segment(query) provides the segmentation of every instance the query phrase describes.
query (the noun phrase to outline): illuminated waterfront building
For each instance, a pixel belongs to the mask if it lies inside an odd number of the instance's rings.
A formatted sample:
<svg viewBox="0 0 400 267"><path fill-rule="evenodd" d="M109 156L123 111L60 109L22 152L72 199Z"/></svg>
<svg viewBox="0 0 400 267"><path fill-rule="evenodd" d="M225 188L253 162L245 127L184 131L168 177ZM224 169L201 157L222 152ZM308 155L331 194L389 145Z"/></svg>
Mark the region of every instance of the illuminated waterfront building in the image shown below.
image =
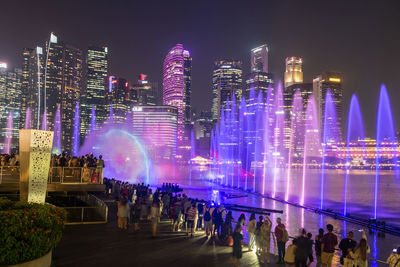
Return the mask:
<svg viewBox="0 0 400 267"><path fill-rule="evenodd" d="M102 47L90 46L87 51L85 75L85 85L81 97L81 137L83 140L90 128L92 107L94 106L97 125L96 124L96 129L105 121L108 116L106 109L106 102L105 98L108 87L107 79L108 71L108 47Z"/></svg>
<svg viewBox="0 0 400 267"><path fill-rule="evenodd" d="M231 99L234 94L238 104L242 95L242 62L238 60L219 60L214 62L213 79L212 77L213 87L213 101L212 106L213 120L219 120L221 106L225 106L227 103L227 98Z"/></svg>
<svg viewBox="0 0 400 267"><path fill-rule="evenodd" d="M321 134L324 127L323 123L325 119L325 113L324 115L326 94L329 88L332 95L335 106L336 112L337 126L330 126L333 127L337 127L340 135L342 125L343 105L343 89L342 85L343 83L343 79L342 74L335 72L325 72L313 79L313 92L316 102L318 109L318 114L320 129Z"/></svg>
<svg viewBox="0 0 400 267"><path fill-rule="evenodd" d="M303 83L302 59L303 58L295 57L287 57L285 63L286 61L286 67L284 77L284 86L285 88L293 84L302 83Z"/></svg>
<svg viewBox="0 0 400 267"><path fill-rule="evenodd" d="M163 105L169 105L177 108L178 120L177 136L178 142L182 142L184 140L185 124L190 121L191 105L190 100L191 88L190 90L191 82L191 59L189 51L184 49L182 44L177 44L170 50L165 58L163 68Z"/></svg>
<svg viewBox="0 0 400 267"><path fill-rule="evenodd" d="M16 148L18 145L18 139L20 126L21 110L21 100L22 98L21 93L22 69L9 69L5 62L0 62L0 118L1 136L0 138L1 146L4 147L4 143L8 126L7 125L8 118L10 113L12 113L13 121L11 132L12 134L11 152L16 152Z"/></svg>
<svg viewBox="0 0 400 267"><path fill-rule="evenodd" d="M265 44L251 50L251 72L261 72L268 73L268 46Z"/></svg>
<svg viewBox="0 0 400 267"><path fill-rule="evenodd" d="M132 122L134 134L142 141L143 141L150 155L153 160L172 159L175 154L176 156L177 142L177 136L176 136L178 124L178 108L171 106L134 106L132 109Z"/></svg>
<svg viewBox="0 0 400 267"><path fill-rule="evenodd" d="M112 121L115 123L123 123L126 121L128 113L132 105L131 105L129 97L130 88L129 84L126 79L121 78L117 78L114 76L108 76L108 90L106 96L106 100L107 104L106 106L108 114L111 114L111 108L112 110Z"/></svg>
<svg viewBox="0 0 400 267"><path fill-rule="evenodd" d="M158 104L158 85L156 82L152 82L147 79L147 75L145 74L140 74L136 83L132 85L132 89L131 89L129 97L135 105L145 106L149 105L153 105L154 106Z"/></svg>
<svg viewBox="0 0 400 267"><path fill-rule="evenodd" d="M376 163L377 152L376 139L365 138L364 139L350 142L348 145L344 142L334 143L326 143L325 156L338 159L336 164L329 167L334 168L345 168L347 163L351 168L360 169L370 168L374 169L373 165ZM380 168L390 169L394 167L394 164L398 164L398 162L394 163L393 158L400 158L400 147L398 142L383 141L379 146Z"/></svg>

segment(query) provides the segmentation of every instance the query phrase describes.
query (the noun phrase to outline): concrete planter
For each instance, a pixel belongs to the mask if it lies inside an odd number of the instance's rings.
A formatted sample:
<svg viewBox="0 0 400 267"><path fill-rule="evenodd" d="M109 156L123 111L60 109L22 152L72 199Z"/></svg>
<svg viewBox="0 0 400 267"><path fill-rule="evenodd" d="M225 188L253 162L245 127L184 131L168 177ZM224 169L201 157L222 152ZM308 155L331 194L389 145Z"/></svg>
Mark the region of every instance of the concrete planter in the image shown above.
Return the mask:
<svg viewBox="0 0 400 267"><path fill-rule="evenodd" d="M51 251L39 258L35 259L31 261L26 262L14 265L9 265L9 267L49 267L51 266L52 256L52 251Z"/></svg>

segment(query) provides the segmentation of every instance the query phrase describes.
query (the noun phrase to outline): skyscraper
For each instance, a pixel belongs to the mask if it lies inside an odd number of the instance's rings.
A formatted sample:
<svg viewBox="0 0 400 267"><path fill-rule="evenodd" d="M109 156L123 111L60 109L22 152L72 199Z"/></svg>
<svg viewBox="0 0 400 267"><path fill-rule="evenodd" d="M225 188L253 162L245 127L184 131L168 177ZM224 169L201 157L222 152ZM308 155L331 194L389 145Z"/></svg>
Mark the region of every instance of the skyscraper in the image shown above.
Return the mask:
<svg viewBox="0 0 400 267"><path fill-rule="evenodd" d="M287 57L286 60L286 68L284 78L284 86L285 88L293 84L300 83L304 82L303 81L302 60L302 58L298 57Z"/></svg>
<svg viewBox="0 0 400 267"><path fill-rule="evenodd" d="M61 103L61 100L63 88L63 65L65 61L64 56L64 46L52 32L51 35L50 40L46 42L46 48L44 56L44 82L44 100L41 104L43 105L43 111L46 107L47 115L47 123L48 127L52 130L54 126L53 123L53 119L55 115L57 109L57 105Z"/></svg>
<svg viewBox="0 0 400 267"><path fill-rule="evenodd" d="M14 153L18 143L19 130L20 126L21 108L21 91L22 69L11 69L7 68L7 64L0 62L0 118L1 138L1 142L4 142L8 126L7 124L8 118L11 113L13 120L10 130L12 135L11 151Z"/></svg>
<svg viewBox="0 0 400 267"><path fill-rule="evenodd" d="M343 81L343 77L342 74L335 72L324 72L313 79L313 92L316 102L318 109L318 116L319 120L320 132L322 133L324 128L325 114L324 115L325 106L326 94L329 88L332 95L335 106L337 125L339 132L339 136L341 132L343 109L343 89L342 85Z"/></svg>
<svg viewBox="0 0 400 267"><path fill-rule="evenodd" d="M30 48L24 48L23 51L22 73L21 88L21 117L20 122L21 126L23 126L25 122L26 113L27 109L28 101L29 86L30 82L29 79L30 75L29 74L29 65L31 54L34 50ZM29 126L32 127L32 125Z"/></svg>
<svg viewBox="0 0 400 267"><path fill-rule="evenodd" d="M23 56L24 60L23 65L23 79L22 98L25 98L25 107L31 109L31 122L28 123L29 126L35 129L39 129L40 119L43 110L44 94L43 90L44 67L43 63L44 61L43 48L38 46L34 49L25 48L23 52ZM26 58L29 62L24 62Z"/></svg>
<svg viewBox="0 0 400 267"><path fill-rule="evenodd" d="M153 160L172 159L176 153L177 143L176 137L178 108L170 106L134 106L132 109L132 122L134 135L141 139L146 147L149 154Z"/></svg>
<svg viewBox="0 0 400 267"><path fill-rule="evenodd" d="M182 142L184 138L184 128L185 124L190 118L190 112L186 112L191 109L190 103L191 83L191 59L189 51L184 49L182 44L177 44L169 51L164 61L163 72L163 104L177 107L178 111L178 123L177 136L178 142ZM189 100L189 104L185 102Z"/></svg>
<svg viewBox="0 0 400 267"><path fill-rule="evenodd" d="M124 123L126 120L129 111L131 107L131 104L128 97L130 89L129 84L126 79L122 78L118 78L114 76L108 76L109 83L109 87L106 95L107 109L107 113L111 115L111 110L112 108L113 123Z"/></svg>
<svg viewBox="0 0 400 267"><path fill-rule="evenodd" d="M228 97L231 98L234 94L239 101L242 94L242 62L238 60L219 60L214 62L214 66L212 82L213 82L213 101L212 106L213 120L219 120L221 106L225 106L227 101Z"/></svg>
<svg viewBox="0 0 400 267"><path fill-rule="evenodd" d="M145 74L140 74L136 83L132 85L132 89L130 92L130 96L129 96L132 102L136 105L157 105L158 103L158 87L156 82L152 82L147 79L147 75Z"/></svg>
<svg viewBox="0 0 400 267"><path fill-rule="evenodd" d="M76 104L80 101L80 97L82 86L82 77L83 59L81 50L69 45L64 45L63 48L62 84L61 97L61 124L62 142L64 150L71 151L73 142L73 122ZM54 116L49 117L54 121L55 111L54 110Z"/></svg>
<svg viewBox="0 0 400 267"><path fill-rule="evenodd" d="M263 72L268 73L268 46L265 44L251 50L251 72Z"/></svg>
<svg viewBox="0 0 400 267"><path fill-rule="evenodd" d="M85 77L86 84L82 93L81 100L81 138L83 139L88 132L90 127L92 106L95 106L95 114L97 123L97 127L103 123L108 116L106 109L106 102L105 98L108 86L107 78L108 72L108 47L102 47L90 46L87 51Z"/></svg>

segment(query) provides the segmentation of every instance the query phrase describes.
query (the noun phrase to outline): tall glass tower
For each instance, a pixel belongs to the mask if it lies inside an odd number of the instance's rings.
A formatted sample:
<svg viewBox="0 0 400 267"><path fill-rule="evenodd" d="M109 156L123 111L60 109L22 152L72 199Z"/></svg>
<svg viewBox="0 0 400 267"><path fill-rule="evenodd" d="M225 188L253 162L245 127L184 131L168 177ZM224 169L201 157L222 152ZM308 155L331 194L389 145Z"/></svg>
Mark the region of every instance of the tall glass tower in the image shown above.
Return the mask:
<svg viewBox="0 0 400 267"><path fill-rule="evenodd" d="M86 84L82 93L81 98L81 138L83 139L90 129L92 106L94 106L97 125L98 126L102 124L108 116L106 109L106 99L105 101L107 87L108 63L108 47L98 47L92 46L88 48L86 62L86 69L85 73L86 77Z"/></svg>
<svg viewBox="0 0 400 267"><path fill-rule="evenodd" d="M182 142L184 138L184 124L190 119L191 107L190 103L191 87L191 59L189 51L184 49L182 44L177 44L170 50L164 60L163 73L163 104L166 105L177 107L178 111L177 138L178 142Z"/></svg>
<svg viewBox="0 0 400 267"><path fill-rule="evenodd" d="M251 50L251 71L254 72L261 72L268 73L268 51L269 53L268 46L265 44Z"/></svg>
<svg viewBox="0 0 400 267"><path fill-rule="evenodd" d="M234 94L239 102L242 94L242 62L238 60L219 60L214 62L213 78L213 104L212 106L213 120L219 120L221 106L225 106L227 99L232 97Z"/></svg>

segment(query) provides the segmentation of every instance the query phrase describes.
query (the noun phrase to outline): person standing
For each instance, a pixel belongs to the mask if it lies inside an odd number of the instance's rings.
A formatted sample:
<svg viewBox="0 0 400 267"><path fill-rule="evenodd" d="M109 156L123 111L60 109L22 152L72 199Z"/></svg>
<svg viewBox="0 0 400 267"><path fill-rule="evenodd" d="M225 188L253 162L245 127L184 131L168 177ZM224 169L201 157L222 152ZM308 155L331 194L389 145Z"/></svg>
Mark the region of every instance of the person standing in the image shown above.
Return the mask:
<svg viewBox="0 0 400 267"><path fill-rule="evenodd" d="M126 230L127 228L127 222L130 210L129 208L129 204L127 200L128 199L123 198L119 201L118 206L118 210L117 214L118 218L118 228L121 229Z"/></svg>
<svg viewBox="0 0 400 267"><path fill-rule="evenodd" d="M261 231L261 227L263 223L263 216L259 216L259 220L256 225L255 235L257 251L255 251L259 254L261 251L261 238L262 240Z"/></svg>
<svg viewBox="0 0 400 267"><path fill-rule="evenodd" d="M204 214L205 230L206 236L208 239L208 237L212 232L212 221L210 205L208 204L207 203Z"/></svg>
<svg viewBox="0 0 400 267"><path fill-rule="evenodd" d="M320 228L319 231L318 235L316 235L315 240L315 252L317 259L316 267L320 267L322 266L321 255L321 245L322 239L324 235L324 229Z"/></svg>
<svg viewBox="0 0 400 267"><path fill-rule="evenodd" d="M362 230L362 238L359 243L353 254L353 252L350 248L349 251L348 249L349 255L353 260L354 258L354 265L360 267L366 267L368 266L367 255L368 254L370 253L370 249L367 243L367 238L364 230Z"/></svg>
<svg viewBox="0 0 400 267"><path fill-rule="evenodd" d="M265 216L265 220L262 226L261 227L261 233L262 236L261 241L262 248L261 259L261 263L264 264L265 256L267 259L267 263L271 262L270 261L270 245L271 231L272 223L268 216Z"/></svg>
<svg viewBox="0 0 400 267"><path fill-rule="evenodd" d="M151 217L150 215L152 222L152 237L155 238L157 234L157 228L160 217L160 206L161 204L158 198L154 198L151 208Z"/></svg>
<svg viewBox="0 0 400 267"><path fill-rule="evenodd" d="M304 229L300 229L299 232L299 236L292 242L296 245L295 256L295 263L296 267L306 267L307 265L307 260L310 248L311 247L312 248L311 244L306 236L306 230Z"/></svg>
<svg viewBox="0 0 400 267"><path fill-rule="evenodd" d="M326 266L331 267L332 263L332 261L335 249L338 243L337 237L333 232L333 227L330 223L329 225L328 223L327 228L328 233L325 234L322 239L321 246L322 255L321 256L322 264L324 267Z"/></svg>
<svg viewBox="0 0 400 267"><path fill-rule="evenodd" d="M348 231L347 237L341 240L339 244L339 247L342 252L341 263L343 266L348 267L352 267L354 263L352 258L351 258L349 254L349 250L353 251L351 252L356 252L354 251L357 245L356 241L353 240L354 235L352 231L350 231L349 233Z"/></svg>
<svg viewBox="0 0 400 267"><path fill-rule="evenodd" d="M190 232L190 236L193 237L194 230L194 226L195 220L197 213L196 204L194 203L189 207L187 211L187 234L188 236Z"/></svg>
<svg viewBox="0 0 400 267"><path fill-rule="evenodd" d="M389 267L399 267L400 265L400 247L397 247L399 248L393 250L387 260L386 263L389 264Z"/></svg>
<svg viewBox="0 0 400 267"><path fill-rule="evenodd" d="M198 222L196 226L196 230L203 230L203 222L204 210L204 206L203 202L199 202L197 206L198 212Z"/></svg>
<svg viewBox="0 0 400 267"><path fill-rule="evenodd" d="M249 222L247 226L248 238L248 247L249 251L253 250L254 249L255 241L255 237L256 223L255 213L252 213L250 217Z"/></svg>
<svg viewBox="0 0 400 267"><path fill-rule="evenodd" d="M277 225L275 228L274 233L276 238L278 250L278 255L279 259L278 260L278 264L284 263L285 251L285 244L288 240L288 235L284 224L282 224L281 220L282 219L278 217L277 220Z"/></svg>
<svg viewBox="0 0 400 267"><path fill-rule="evenodd" d="M233 247L232 245L233 250L233 254L234 266L237 267L238 267L240 263L240 259L242 258L242 252L243 236L241 233L241 227L240 225L236 225L234 232L232 235L233 241Z"/></svg>

